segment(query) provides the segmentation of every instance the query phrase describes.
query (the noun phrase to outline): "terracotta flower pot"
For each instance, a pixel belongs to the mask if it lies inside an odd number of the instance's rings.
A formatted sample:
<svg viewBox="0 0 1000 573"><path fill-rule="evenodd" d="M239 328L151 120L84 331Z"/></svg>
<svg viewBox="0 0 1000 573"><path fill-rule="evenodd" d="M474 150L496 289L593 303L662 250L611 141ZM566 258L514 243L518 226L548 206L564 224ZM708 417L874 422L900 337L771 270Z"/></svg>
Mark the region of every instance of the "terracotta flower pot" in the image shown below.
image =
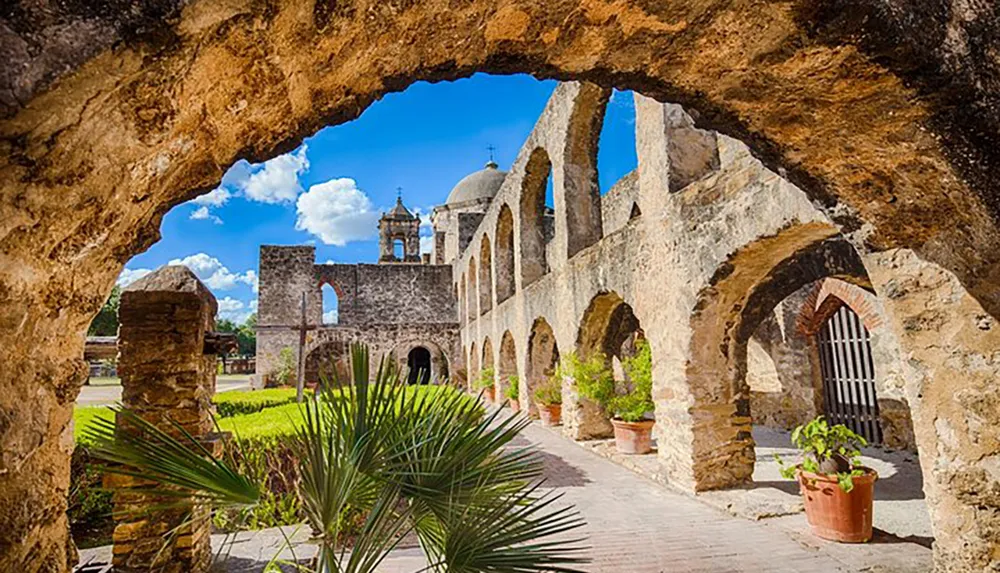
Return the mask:
<svg viewBox="0 0 1000 573"><path fill-rule="evenodd" d="M840 489L836 476L817 474L799 469L798 478L803 496L807 519L814 533L821 538L848 543L867 542L872 536L873 502L874 483L877 479L877 473L869 468L862 468L866 473L853 479L854 488L848 494Z"/></svg>
<svg viewBox="0 0 1000 573"><path fill-rule="evenodd" d="M483 389L483 397L491 403L495 403L495 390L493 386L490 386Z"/></svg>
<svg viewBox="0 0 1000 573"><path fill-rule="evenodd" d="M511 410L513 413L517 413L520 411L520 407L519 402L517 399L510 399L509 402Z"/></svg>
<svg viewBox="0 0 1000 573"><path fill-rule="evenodd" d="M540 419L543 425L549 427L561 425L561 404L553 404L549 405L543 404L537 404Z"/></svg>
<svg viewBox="0 0 1000 573"><path fill-rule="evenodd" d="M625 454L646 454L652 450L652 445L651 432L655 422L652 420L645 420L638 422L627 422L622 420L612 419L611 422L614 428L615 441L618 451Z"/></svg>

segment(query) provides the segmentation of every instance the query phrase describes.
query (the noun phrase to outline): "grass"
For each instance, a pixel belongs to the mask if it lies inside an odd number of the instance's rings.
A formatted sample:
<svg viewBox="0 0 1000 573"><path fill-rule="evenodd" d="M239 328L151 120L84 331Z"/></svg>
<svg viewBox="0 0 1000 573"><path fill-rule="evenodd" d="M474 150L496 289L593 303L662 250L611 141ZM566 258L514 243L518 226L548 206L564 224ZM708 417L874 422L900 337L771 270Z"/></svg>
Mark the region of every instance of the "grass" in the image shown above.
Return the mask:
<svg viewBox="0 0 1000 573"><path fill-rule="evenodd" d="M295 432L296 425L302 422L302 413L295 401L295 388L277 388L252 391L230 391L217 394L213 400L217 406L217 420L221 430L231 432L236 436L243 439L289 435ZM111 419L113 414L107 406L76 406L74 413L74 439L79 443L83 437L84 430L96 418ZM414 386L407 388L407 396L411 398L423 394L432 395L449 387L439 386ZM222 412L229 412L226 416L222 417Z"/></svg>

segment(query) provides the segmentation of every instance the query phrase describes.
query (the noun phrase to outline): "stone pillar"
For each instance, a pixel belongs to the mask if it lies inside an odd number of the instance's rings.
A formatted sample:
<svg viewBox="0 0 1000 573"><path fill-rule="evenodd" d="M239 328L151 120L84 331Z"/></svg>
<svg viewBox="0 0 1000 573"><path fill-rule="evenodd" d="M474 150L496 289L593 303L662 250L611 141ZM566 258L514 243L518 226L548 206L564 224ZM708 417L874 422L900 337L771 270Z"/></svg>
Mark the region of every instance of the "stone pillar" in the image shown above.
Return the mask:
<svg viewBox="0 0 1000 573"><path fill-rule="evenodd" d="M934 559L936 572L1000 571L1000 383L1000 324L952 273L923 259L913 251L901 249L867 256L865 262L875 287L884 303L890 323L902 349L906 397L911 406L914 431L924 478L925 497L934 533Z"/></svg>
<svg viewBox="0 0 1000 573"><path fill-rule="evenodd" d="M213 330L217 305L214 297L189 269L183 266L166 266L130 285L122 293L119 315L119 372L123 386L122 401L125 407L174 436L181 434L169 422L175 422L217 454L221 448L219 437L212 434L211 399L215 392L216 374L216 355L206 353L206 333ZM113 535L113 564L117 572L207 572L211 560L209 507L193 503L189 523L171 535L166 535L185 520L185 509L171 509L150 513L138 511L155 504L155 500L119 489L114 496L115 511L120 512ZM144 485L134 478L114 475L107 477L107 485L117 488Z"/></svg>

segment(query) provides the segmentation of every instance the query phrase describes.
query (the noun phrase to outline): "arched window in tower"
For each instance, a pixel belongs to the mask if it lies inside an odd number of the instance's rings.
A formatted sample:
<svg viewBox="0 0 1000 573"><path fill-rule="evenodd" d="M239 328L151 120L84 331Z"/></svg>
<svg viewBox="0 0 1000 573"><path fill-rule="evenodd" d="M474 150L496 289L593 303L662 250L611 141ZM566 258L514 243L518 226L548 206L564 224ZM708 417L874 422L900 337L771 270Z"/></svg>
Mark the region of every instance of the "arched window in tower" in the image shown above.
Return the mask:
<svg viewBox="0 0 1000 573"><path fill-rule="evenodd" d="M322 302L322 325L334 325L339 323L339 302L336 290L330 283L324 283L321 288Z"/></svg>
<svg viewBox="0 0 1000 573"><path fill-rule="evenodd" d="M405 250L404 243L402 239L394 239L393 242L393 256L396 261L403 261L405 258Z"/></svg>
<svg viewBox="0 0 1000 573"><path fill-rule="evenodd" d="M389 211L383 214L379 221L380 249L379 263L420 262L419 243L419 234L420 218L414 215L403 205L400 195L395 206Z"/></svg>

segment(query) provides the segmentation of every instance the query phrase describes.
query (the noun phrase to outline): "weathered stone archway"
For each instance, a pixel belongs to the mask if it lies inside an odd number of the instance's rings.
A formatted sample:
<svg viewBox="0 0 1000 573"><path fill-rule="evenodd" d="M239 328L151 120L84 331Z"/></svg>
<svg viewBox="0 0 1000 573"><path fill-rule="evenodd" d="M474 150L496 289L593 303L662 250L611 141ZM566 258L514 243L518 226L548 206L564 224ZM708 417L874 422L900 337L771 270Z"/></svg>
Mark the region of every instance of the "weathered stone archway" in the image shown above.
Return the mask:
<svg viewBox="0 0 1000 573"><path fill-rule="evenodd" d="M509 206L504 204L501 209L495 232L496 251L495 266L496 296L498 305L512 296L515 291L515 259L513 214Z"/></svg>
<svg viewBox="0 0 1000 573"><path fill-rule="evenodd" d="M478 276L476 261L474 257L470 261L468 269L468 277L467 298L468 302L467 317L469 322L475 321L479 317L478 309L479 299Z"/></svg>
<svg viewBox="0 0 1000 573"><path fill-rule="evenodd" d="M481 242L480 253L480 268L478 281L480 286L479 301L479 307L480 315L484 314L492 308L493 304L493 286L492 268L493 268L491 247L488 235L484 235Z"/></svg>
<svg viewBox="0 0 1000 573"><path fill-rule="evenodd" d="M526 411L533 417L537 417L537 407L534 400L534 391L552 375L559 360L559 350L555 335L552 328L546 319L540 317L534 321L528 338L525 368L525 379L521 386L521 395L520 400L527 405Z"/></svg>
<svg viewBox="0 0 1000 573"><path fill-rule="evenodd" d="M419 80L455 79L478 70L592 80L683 103L698 113L700 123L747 140L770 167L779 168L828 210L847 231L861 230L871 250L905 248L885 258L933 263L934 276L972 295L954 306L993 323L1000 314L997 223L1000 201L992 185L999 149L998 63L986 57L999 32L988 5L970 8L951 1L916 8L901 2L866 0L850 4L795 0L784 4L663 2L652 9L640 3L471 2L460 7L434 0L399 7L363 0L334 12L327 3L274 2L266 12L246 3L138 2L125 14L95 12L73 3L32 5L3 18L7 33L0 46L11 72L0 78L0 258L0 406L5 418L0 498L8 526L0 535L0 568L65 570L68 552L65 506L70 408L86 372L80 359L85 327L100 307L126 260L155 242L161 218L170 207L214 187L236 158L265 159L288 149L323 125L357 117L375 98ZM902 342L926 353L914 361L936 376L928 329L914 330L913 292L900 294L893 319L911 329ZM955 332L986 357L995 349L993 334L956 327ZM975 441L972 450L996 444L993 436ZM877 288L895 292L888 272ZM972 387L990 390L978 377Z"/></svg>
<svg viewBox="0 0 1000 573"><path fill-rule="evenodd" d="M512 382L511 377L518 375L517 362L516 346L513 335L508 330L503 333L499 350L497 374L499 385L498 392L500 392L499 396L503 396L503 393ZM519 396L521 384L517 382L519 390Z"/></svg>
<svg viewBox="0 0 1000 573"><path fill-rule="evenodd" d="M522 288L536 281L549 271L549 263L546 257L546 237L544 221L546 185L551 173L551 163L545 149L539 148L533 151L526 167L520 197L519 220L519 249L520 277Z"/></svg>
<svg viewBox="0 0 1000 573"><path fill-rule="evenodd" d="M802 287L824 277L837 277L864 284L868 281L863 263L853 247L843 239L827 239L829 228L820 224L806 224L783 231L774 237L762 238L733 255L699 294L691 316L690 357L686 370L687 385L693 401L690 410L694 425L690 477L694 490L706 490L739 485L751 479L755 460L754 445L751 431L750 393L746 382L747 344L760 323L777 304Z"/></svg>

